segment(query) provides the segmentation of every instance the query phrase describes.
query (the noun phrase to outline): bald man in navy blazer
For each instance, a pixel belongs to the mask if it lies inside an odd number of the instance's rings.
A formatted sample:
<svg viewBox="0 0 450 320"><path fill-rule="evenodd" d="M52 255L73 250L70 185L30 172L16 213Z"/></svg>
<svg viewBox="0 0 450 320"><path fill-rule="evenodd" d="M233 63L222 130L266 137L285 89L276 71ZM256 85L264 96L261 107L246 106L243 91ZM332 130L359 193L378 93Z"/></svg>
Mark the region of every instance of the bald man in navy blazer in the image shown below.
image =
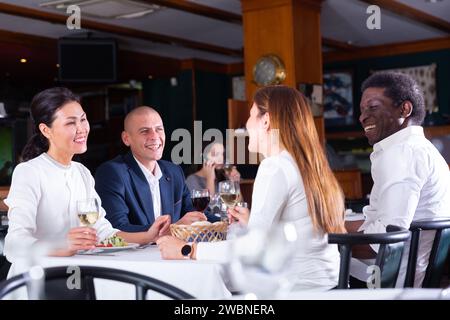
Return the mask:
<svg viewBox="0 0 450 320"><path fill-rule="evenodd" d="M172 222L183 224L190 224L195 221L206 220L205 214L193 210L190 193L185 183L185 177L181 168L177 165L161 159L165 142L165 134L162 120L159 114L152 108L143 106L132 110L125 118L122 139L125 145L129 146L130 150L127 154L118 156L112 160L106 162L97 169L95 176L96 183L95 187L102 201L102 205L106 212L106 217L114 227L126 232L138 232L147 230L159 215L170 214Z"/></svg>

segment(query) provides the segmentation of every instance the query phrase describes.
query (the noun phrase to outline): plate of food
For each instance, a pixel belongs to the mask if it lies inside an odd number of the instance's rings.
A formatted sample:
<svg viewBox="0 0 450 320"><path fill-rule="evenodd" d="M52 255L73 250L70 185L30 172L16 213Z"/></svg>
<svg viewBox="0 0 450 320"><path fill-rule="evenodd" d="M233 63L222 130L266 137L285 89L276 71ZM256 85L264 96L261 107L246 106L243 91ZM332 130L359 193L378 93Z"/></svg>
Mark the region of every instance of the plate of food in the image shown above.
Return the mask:
<svg viewBox="0 0 450 320"><path fill-rule="evenodd" d="M102 241L97 244L95 249L86 250L80 253L87 254L92 254L104 252L113 252L131 249L137 248L140 245L136 243L128 243L122 238L116 235L114 235Z"/></svg>

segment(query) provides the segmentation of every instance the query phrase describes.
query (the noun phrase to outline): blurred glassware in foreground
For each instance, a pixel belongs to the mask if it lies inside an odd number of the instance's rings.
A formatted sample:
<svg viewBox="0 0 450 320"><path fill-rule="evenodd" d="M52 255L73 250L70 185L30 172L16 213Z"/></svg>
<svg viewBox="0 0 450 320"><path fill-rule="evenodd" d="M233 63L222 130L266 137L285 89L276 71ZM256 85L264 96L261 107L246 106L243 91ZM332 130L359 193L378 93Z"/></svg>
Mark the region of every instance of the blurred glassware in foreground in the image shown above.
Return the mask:
<svg viewBox="0 0 450 320"><path fill-rule="evenodd" d="M293 284L288 281L286 276L289 269L293 254L296 247L297 235L295 227L292 223L280 223L268 229L252 228L241 234L233 240L231 252L230 262L227 269L229 279L233 289L245 294L253 293L258 299L275 299L282 298L289 293Z"/></svg>
<svg viewBox="0 0 450 320"><path fill-rule="evenodd" d="M247 232L247 227L237 221L231 221L229 225L227 233L227 240L231 240L243 235ZM248 203L246 202L239 202L235 205L238 207L248 208ZM227 215L227 220L228 218L228 213Z"/></svg>
<svg viewBox="0 0 450 320"><path fill-rule="evenodd" d="M243 201L241 201L237 203L236 206L246 208L248 208L248 203Z"/></svg>

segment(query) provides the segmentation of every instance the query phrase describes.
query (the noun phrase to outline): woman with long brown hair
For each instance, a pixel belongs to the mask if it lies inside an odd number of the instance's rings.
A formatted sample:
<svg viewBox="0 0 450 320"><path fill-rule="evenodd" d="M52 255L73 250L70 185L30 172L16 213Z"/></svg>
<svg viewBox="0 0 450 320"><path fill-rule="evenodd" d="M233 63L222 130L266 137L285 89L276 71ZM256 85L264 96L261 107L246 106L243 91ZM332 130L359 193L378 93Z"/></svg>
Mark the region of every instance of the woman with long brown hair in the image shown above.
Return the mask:
<svg viewBox="0 0 450 320"><path fill-rule="evenodd" d="M327 233L344 233L344 196L329 166L315 127L311 111L304 96L296 90L285 86L269 86L259 89L256 93L246 126L249 133L249 151L263 154L265 158L260 164L254 185L251 216L248 209L239 207L229 210L229 214L240 223L252 228L257 227L267 228L278 223L289 222L295 225L298 236L293 261L287 272L296 289L332 289L337 283L339 268L339 254L336 246L328 244ZM199 243L192 246L191 258L200 259L224 259L224 250L216 250L225 244ZM158 242L163 258L175 259L182 258L181 248L185 247L185 243L172 237L161 237ZM184 248L183 252L189 251Z"/></svg>
<svg viewBox="0 0 450 320"><path fill-rule="evenodd" d="M309 215L315 230L327 233L333 233L346 232L343 224L344 198L339 185L330 168L319 139L310 108L304 96L294 89L284 86L269 86L257 91L254 98L254 103L247 125L250 137L249 151L262 153L267 156L281 153L284 149L292 158L298 168L304 186ZM274 148L273 144L266 141L268 133L279 137L279 146ZM237 211L234 215L241 220L246 218L245 212L242 216ZM262 142L256 147L253 142ZM251 135L256 136L253 140Z"/></svg>

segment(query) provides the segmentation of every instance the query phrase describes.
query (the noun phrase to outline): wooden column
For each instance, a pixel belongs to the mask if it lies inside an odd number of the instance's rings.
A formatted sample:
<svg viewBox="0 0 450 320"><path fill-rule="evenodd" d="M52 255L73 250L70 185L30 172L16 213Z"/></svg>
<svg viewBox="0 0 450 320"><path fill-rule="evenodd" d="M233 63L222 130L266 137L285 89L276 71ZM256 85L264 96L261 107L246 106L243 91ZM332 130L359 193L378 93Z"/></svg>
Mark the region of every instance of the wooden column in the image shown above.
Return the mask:
<svg viewBox="0 0 450 320"><path fill-rule="evenodd" d="M307 83L322 84L322 57L320 23L321 0L242 0L244 39L244 59L247 100L251 101L257 87L252 78L253 67L260 56L267 54L275 54L281 58L286 68L286 78L282 84L298 88L299 83ZM319 134L323 139L323 117L314 119L320 128Z"/></svg>
<svg viewBox="0 0 450 320"><path fill-rule="evenodd" d="M6 205L3 200L5 200L6 199L9 192L9 186L0 186L0 211L8 212L8 208ZM0 224L1 226L1 222Z"/></svg>

